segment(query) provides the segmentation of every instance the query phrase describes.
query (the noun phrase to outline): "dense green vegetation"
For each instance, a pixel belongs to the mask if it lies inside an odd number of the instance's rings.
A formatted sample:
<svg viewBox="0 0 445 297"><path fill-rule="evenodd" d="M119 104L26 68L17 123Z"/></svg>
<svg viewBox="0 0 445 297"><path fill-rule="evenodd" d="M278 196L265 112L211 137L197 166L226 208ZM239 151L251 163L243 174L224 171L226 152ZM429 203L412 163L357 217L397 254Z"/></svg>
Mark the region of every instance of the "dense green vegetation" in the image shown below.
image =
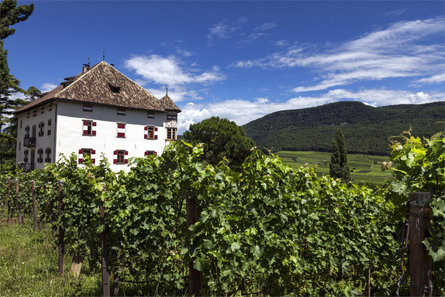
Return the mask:
<svg viewBox="0 0 445 297"><path fill-rule="evenodd" d="M382 163L389 160L389 157L361 154L348 154L348 164L351 171L351 176L352 182L357 184L382 185L391 180L391 171L381 171ZM315 172L319 175L329 175L329 169L331 153L326 152L301 151L281 151L276 154L282 158L283 162L294 168L297 168L306 164L309 166L314 167Z"/></svg>
<svg viewBox="0 0 445 297"><path fill-rule="evenodd" d="M437 122L445 120L445 103L441 102L419 105L398 105L375 108L359 102L339 102L313 108L281 111L270 114L249 123L243 126L248 136L254 140L259 147L264 147L273 151L287 150L304 151L320 151L331 152L332 146L331 140L337 128L341 128L344 133L349 153L359 153L383 155L389 155L388 139L392 136L397 136L402 131L412 128L412 135L430 137L443 127Z"/></svg>
<svg viewBox="0 0 445 297"><path fill-rule="evenodd" d="M333 145L331 159L329 169L329 174L332 178L336 178L340 179L344 182L350 182L350 171L349 167L347 163L348 162L347 151L345 143L345 139L343 133L341 129L337 129L335 138L333 141Z"/></svg>
<svg viewBox="0 0 445 297"><path fill-rule="evenodd" d="M255 144L248 136L247 138L245 131L234 122L226 119L222 119L218 117L212 117L195 124L191 124L188 131L184 132L183 139L193 144L197 144L202 143L204 150L203 157L205 161L213 165L218 164L221 160L226 160L230 168L240 170L245 159L250 155L251 151Z"/></svg>
<svg viewBox="0 0 445 297"><path fill-rule="evenodd" d="M125 281L143 281L140 285L141 294L181 295L187 292L187 277L190 261L202 276L202 295L227 295L257 293L263 295L348 295L365 293L370 270L372 293L381 295L390 294L397 279L396 241L394 237L397 223L393 218L395 205L386 198L385 192L343 183L328 177L318 177L311 168L293 169L283 164L279 158L255 152L244 163L241 172L234 171L222 162L214 166L202 161L203 147L184 144L171 146L160 156L137 159L129 173L112 174L104 162L97 166L77 166L75 157L23 176L20 172L4 172L0 177L3 185L7 176L19 179L21 186L21 195L17 202L14 193L6 196L2 186L2 197L15 208L19 207L27 217L30 211L29 180L36 179L40 219L56 229L56 239L61 229L65 231L66 250L69 256L83 256L88 275L100 274L100 236L105 232L109 249L108 258L113 282L121 287ZM198 207L197 223L187 229L185 210L187 197L193 197ZM57 179L65 179L63 187L63 214L54 216L58 211ZM100 208L103 204L106 210L104 220L100 220Z"/></svg>

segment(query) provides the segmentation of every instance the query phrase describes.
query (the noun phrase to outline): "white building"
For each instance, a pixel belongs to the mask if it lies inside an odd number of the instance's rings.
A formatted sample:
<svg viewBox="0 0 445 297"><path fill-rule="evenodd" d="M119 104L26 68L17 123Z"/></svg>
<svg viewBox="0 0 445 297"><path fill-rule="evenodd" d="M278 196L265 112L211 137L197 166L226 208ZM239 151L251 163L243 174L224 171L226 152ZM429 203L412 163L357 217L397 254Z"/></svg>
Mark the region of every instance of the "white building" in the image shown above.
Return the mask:
<svg viewBox="0 0 445 297"><path fill-rule="evenodd" d="M16 162L27 170L43 168L45 163L52 163L61 158L61 154L68 156L73 152L77 154L79 164L83 163L84 155L89 155L94 163L98 162L102 155L106 157L111 164L112 171L129 170L127 165L129 157L143 157L150 154L160 154L166 145L177 138L177 116L180 110L167 94L160 100L106 62L103 61L91 67L85 66L80 74L72 77L67 77L58 87L16 111L18 119Z"/></svg>

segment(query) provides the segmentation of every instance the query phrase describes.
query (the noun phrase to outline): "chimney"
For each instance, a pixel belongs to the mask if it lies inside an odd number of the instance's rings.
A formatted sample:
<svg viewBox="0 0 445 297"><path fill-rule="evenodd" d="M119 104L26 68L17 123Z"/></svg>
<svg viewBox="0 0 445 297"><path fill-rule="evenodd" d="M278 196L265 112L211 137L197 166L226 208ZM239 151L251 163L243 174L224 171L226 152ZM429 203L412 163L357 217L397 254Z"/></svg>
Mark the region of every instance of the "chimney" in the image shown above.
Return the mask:
<svg viewBox="0 0 445 297"><path fill-rule="evenodd" d="M90 69L90 65L88 64L83 64L82 70L82 74L86 72Z"/></svg>

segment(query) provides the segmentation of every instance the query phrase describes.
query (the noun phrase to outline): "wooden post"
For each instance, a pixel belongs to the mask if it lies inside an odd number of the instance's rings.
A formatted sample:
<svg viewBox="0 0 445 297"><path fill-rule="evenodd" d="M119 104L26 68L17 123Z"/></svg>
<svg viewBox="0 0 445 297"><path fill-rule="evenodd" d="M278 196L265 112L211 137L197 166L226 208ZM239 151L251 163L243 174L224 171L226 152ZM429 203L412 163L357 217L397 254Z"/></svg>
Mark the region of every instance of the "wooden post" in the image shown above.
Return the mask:
<svg viewBox="0 0 445 297"><path fill-rule="evenodd" d="M191 296L200 296L201 278L200 271L196 270L193 266L193 259L189 264L189 288ZM187 196L186 208L187 218L187 229L197 221L197 213L196 202L194 198L190 196Z"/></svg>
<svg viewBox="0 0 445 297"><path fill-rule="evenodd" d="M18 220L18 224L22 224L23 222L23 216L21 208L20 200L19 183L18 179L16 179L15 182L16 198L17 206Z"/></svg>
<svg viewBox="0 0 445 297"><path fill-rule="evenodd" d="M58 266L59 276L62 277L64 276L64 257L65 253L64 236L64 231L60 221L58 231L58 255L59 253L58 262ZM59 182L59 187L58 192L59 196L58 215L60 219L62 217L63 207L63 194L62 189L64 182L65 181L61 180Z"/></svg>
<svg viewBox="0 0 445 297"><path fill-rule="evenodd" d="M11 205L9 201L10 197L11 189L11 178L8 177L8 195L7 193L8 197L8 203L7 201L8 212L8 221L7 219L8 224L11 223L12 211Z"/></svg>
<svg viewBox="0 0 445 297"><path fill-rule="evenodd" d="M432 260L427 251L425 246L422 242L424 239L430 223L430 210L427 204L430 200L430 193L425 192L410 193L410 223L409 242L410 291L410 296L431 296L433 287L432 280Z"/></svg>
<svg viewBox="0 0 445 297"><path fill-rule="evenodd" d="M104 225L104 229L101 235L102 258L102 278L103 296L105 297L109 297L110 295L110 275L108 265L108 260L107 253L108 255L108 250L106 242L106 235L107 229ZM104 201L100 207L100 220L102 225L106 224L105 223L105 196L102 197L104 197ZM103 192L105 192L105 184L103 184Z"/></svg>
<svg viewBox="0 0 445 297"><path fill-rule="evenodd" d="M34 231L37 231L37 209L35 193L35 182L33 179L31 182L32 197L33 215L33 225Z"/></svg>

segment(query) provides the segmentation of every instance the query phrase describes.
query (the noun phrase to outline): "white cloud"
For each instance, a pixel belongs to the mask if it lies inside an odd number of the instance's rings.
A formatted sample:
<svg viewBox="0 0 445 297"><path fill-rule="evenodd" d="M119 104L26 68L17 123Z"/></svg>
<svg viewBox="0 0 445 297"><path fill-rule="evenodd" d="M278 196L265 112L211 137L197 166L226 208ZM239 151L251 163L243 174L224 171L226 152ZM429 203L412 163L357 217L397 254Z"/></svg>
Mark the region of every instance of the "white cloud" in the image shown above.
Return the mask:
<svg viewBox="0 0 445 297"><path fill-rule="evenodd" d="M169 87L168 92L169 97L176 103L179 102L186 100L201 100L203 99L201 95L195 90L191 90L183 87L179 87L175 86L176 87ZM165 96L166 92L166 88L160 88L156 89L152 88L149 88L146 90L159 99Z"/></svg>
<svg viewBox="0 0 445 297"><path fill-rule="evenodd" d="M50 83L44 83L40 88L40 90L42 93L51 91L51 90L55 89L58 85Z"/></svg>
<svg viewBox="0 0 445 297"><path fill-rule="evenodd" d="M159 84L166 84L170 86L177 86L186 84L197 83L205 84L223 80L226 79L224 75L220 73L218 68L213 67L211 71L208 71L199 73L195 70L192 69L187 71L181 61L174 56L165 57L153 54L149 56L134 56L125 61L125 67L133 71L138 75L142 76L143 80L139 80L142 84L145 79L145 82L153 82Z"/></svg>
<svg viewBox="0 0 445 297"><path fill-rule="evenodd" d="M362 90L355 92L342 89L335 89L319 96L300 96L292 98L284 102L278 102L270 100L267 98L257 98L253 101L238 99L227 100L219 102L197 104L189 103L182 107L182 112L179 116L179 121L178 126L180 135L187 130L190 124L199 122L212 116L217 116L234 121L239 125L243 125L251 121L273 112L282 110L297 109L319 106L329 103L345 100L359 101L372 106L380 106L402 104L420 104L438 101L445 101L445 93L412 92L400 90L372 89Z"/></svg>
<svg viewBox="0 0 445 297"><path fill-rule="evenodd" d="M445 73L441 73L441 74L434 75L430 77L420 79L415 82L417 82L423 84L431 84L443 82L445 81Z"/></svg>
<svg viewBox="0 0 445 297"><path fill-rule="evenodd" d="M219 23L214 25L209 29L209 33L207 35L208 44L211 45L214 41L219 39L223 39L223 40L231 38L234 33L235 32L241 29L242 25L242 24L246 22L246 18L242 17L236 21L229 23L223 21Z"/></svg>
<svg viewBox="0 0 445 297"><path fill-rule="evenodd" d="M445 66L445 44L436 44L429 39L445 31L445 18L434 18L423 20L398 22L385 29L375 31L354 40L345 43L335 48L331 48L319 53L301 47L291 46L287 50L274 53L266 57L252 60L236 61L230 66L242 68L260 67L266 69L277 69L297 67L308 68L321 74L321 81L309 86L299 86L294 88L294 92L316 91L349 84L357 81L368 80L380 80L390 78L429 76L442 70ZM434 82L437 78L420 82Z"/></svg>

